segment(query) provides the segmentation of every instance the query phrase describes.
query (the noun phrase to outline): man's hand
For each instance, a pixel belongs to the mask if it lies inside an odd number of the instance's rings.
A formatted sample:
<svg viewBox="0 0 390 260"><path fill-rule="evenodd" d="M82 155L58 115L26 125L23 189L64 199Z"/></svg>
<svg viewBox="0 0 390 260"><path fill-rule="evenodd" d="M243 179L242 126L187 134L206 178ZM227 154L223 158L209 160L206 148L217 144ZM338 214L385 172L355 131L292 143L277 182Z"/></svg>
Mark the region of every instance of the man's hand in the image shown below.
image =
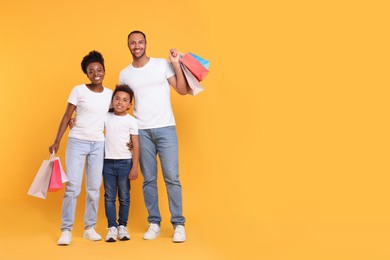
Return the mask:
<svg viewBox="0 0 390 260"><path fill-rule="evenodd" d="M175 63L178 64L180 60L180 53L175 49L171 49L170 52L169 58L171 63Z"/></svg>

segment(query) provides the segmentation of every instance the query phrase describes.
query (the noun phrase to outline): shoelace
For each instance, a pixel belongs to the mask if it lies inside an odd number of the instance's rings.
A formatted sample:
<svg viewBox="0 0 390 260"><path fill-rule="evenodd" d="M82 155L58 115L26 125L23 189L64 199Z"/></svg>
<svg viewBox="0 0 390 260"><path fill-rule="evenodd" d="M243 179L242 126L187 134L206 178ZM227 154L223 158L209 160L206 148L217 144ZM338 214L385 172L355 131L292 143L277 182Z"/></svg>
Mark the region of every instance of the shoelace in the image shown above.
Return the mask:
<svg viewBox="0 0 390 260"><path fill-rule="evenodd" d="M111 227L106 229L110 230L109 231L109 233L113 234L117 232L115 231L118 230L114 227Z"/></svg>
<svg viewBox="0 0 390 260"><path fill-rule="evenodd" d="M123 230L127 231L128 230L127 227L123 226L119 226L119 230Z"/></svg>

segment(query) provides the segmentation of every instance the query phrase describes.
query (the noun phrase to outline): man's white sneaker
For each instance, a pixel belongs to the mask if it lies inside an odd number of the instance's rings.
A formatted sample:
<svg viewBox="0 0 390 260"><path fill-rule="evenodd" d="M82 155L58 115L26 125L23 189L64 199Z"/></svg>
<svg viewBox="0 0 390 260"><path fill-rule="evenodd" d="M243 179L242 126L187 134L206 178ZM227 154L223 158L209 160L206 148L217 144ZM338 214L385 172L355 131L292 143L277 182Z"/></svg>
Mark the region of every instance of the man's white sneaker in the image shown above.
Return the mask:
<svg viewBox="0 0 390 260"><path fill-rule="evenodd" d="M143 239L147 240L151 240L156 238L160 233L160 228L158 224L151 223L150 222L148 231L144 233L143 238Z"/></svg>
<svg viewBox="0 0 390 260"><path fill-rule="evenodd" d="M184 226L180 225L177 225L175 229L172 241L176 243L184 242L186 241L186 237L185 230Z"/></svg>
<svg viewBox="0 0 390 260"><path fill-rule="evenodd" d="M129 235L127 227L126 227L122 225L121 224L118 228L118 235L119 239L123 241L128 240L130 239L130 235Z"/></svg>
<svg viewBox="0 0 390 260"><path fill-rule="evenodd" d="M64 231L62 231L62 233L57 243L59 245L69 245L71 241L72 233L70 231L66 230Z"/></svg>
<svg viewBox="0 0 390 260"><path fill-rule="evenodd" d="M84 231L83 238L93 241L97 241L101 240L101 236L95 231L94 227L87 229Z"/></svg>
<svg viewBox="0 0 390 260"><path fill-rule="evenodd" d="M117 237L118 233L118 229L114 226L109 228L108 227L108 232L106 236L106 242L116 242Z"/></svg>

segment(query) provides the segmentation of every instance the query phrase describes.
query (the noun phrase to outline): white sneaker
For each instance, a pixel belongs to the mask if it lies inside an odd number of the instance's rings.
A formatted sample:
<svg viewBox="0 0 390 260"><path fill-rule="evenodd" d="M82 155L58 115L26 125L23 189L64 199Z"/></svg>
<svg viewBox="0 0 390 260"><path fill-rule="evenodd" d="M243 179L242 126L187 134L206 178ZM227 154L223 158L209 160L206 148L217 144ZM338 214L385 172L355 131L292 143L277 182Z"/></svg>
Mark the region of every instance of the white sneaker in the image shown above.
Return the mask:
<svg viewBox="0 0 390 260"><path fill-rule="evenodd" d="M114 226L109 228L108 227L108 232L106 236L106 242L116 242L117 237L118 233L118 229Z"/></svg>
<svg viewBox="0 0 390 260"><path fill-rule="evenodd" d="M174 232L173 238L172 241L178 243L187 241L186 240L186 238L185 229L183 225L177 225Z"/></svg>
<svg viewBox="0 0 390 260"><path fill-rule="evenodd" d="M118 228L118 235L119 239L123 241L128 240L130 239L130 235L129 235L127 227L126 227L122 225L121 224Z"/></svg>
<svg viewBox="0 0 390 260"><path fill-rule="evenodd" d="M97 233L96 232L94 228L94 227L87 229L84 231L83 238L93 241L97 241L101 240L101 236Z"/></svg>
<svg viewBox="0 0 390 260"><path fill-rule="evenodd" d="M62 231L62 233L57 243L59 245L69 245L71 241L72 234L71 231L65 230L66 231Z"/></svg>
<svg viewBox="0 0 390 260"><path fill-rule="evenodd" d="M143 238L143 239L147 240L151 240L156 238L160 233L160 228L158 224L151 223L150 222L148 231L144 233Z"/></svg>

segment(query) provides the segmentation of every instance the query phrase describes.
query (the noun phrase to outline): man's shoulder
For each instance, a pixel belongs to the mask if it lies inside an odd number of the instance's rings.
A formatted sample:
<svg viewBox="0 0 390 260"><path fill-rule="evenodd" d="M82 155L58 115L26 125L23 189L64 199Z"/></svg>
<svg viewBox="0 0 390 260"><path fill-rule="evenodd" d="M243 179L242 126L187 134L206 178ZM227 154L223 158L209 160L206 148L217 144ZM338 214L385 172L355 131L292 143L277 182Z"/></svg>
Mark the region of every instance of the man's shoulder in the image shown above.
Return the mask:
<svg viewBox="0 0 390 260"><path fill-rule="evenodd" d="M131 68L131 64L128 64L127 66L120 71L120 74L127 71Z"/></svg>

